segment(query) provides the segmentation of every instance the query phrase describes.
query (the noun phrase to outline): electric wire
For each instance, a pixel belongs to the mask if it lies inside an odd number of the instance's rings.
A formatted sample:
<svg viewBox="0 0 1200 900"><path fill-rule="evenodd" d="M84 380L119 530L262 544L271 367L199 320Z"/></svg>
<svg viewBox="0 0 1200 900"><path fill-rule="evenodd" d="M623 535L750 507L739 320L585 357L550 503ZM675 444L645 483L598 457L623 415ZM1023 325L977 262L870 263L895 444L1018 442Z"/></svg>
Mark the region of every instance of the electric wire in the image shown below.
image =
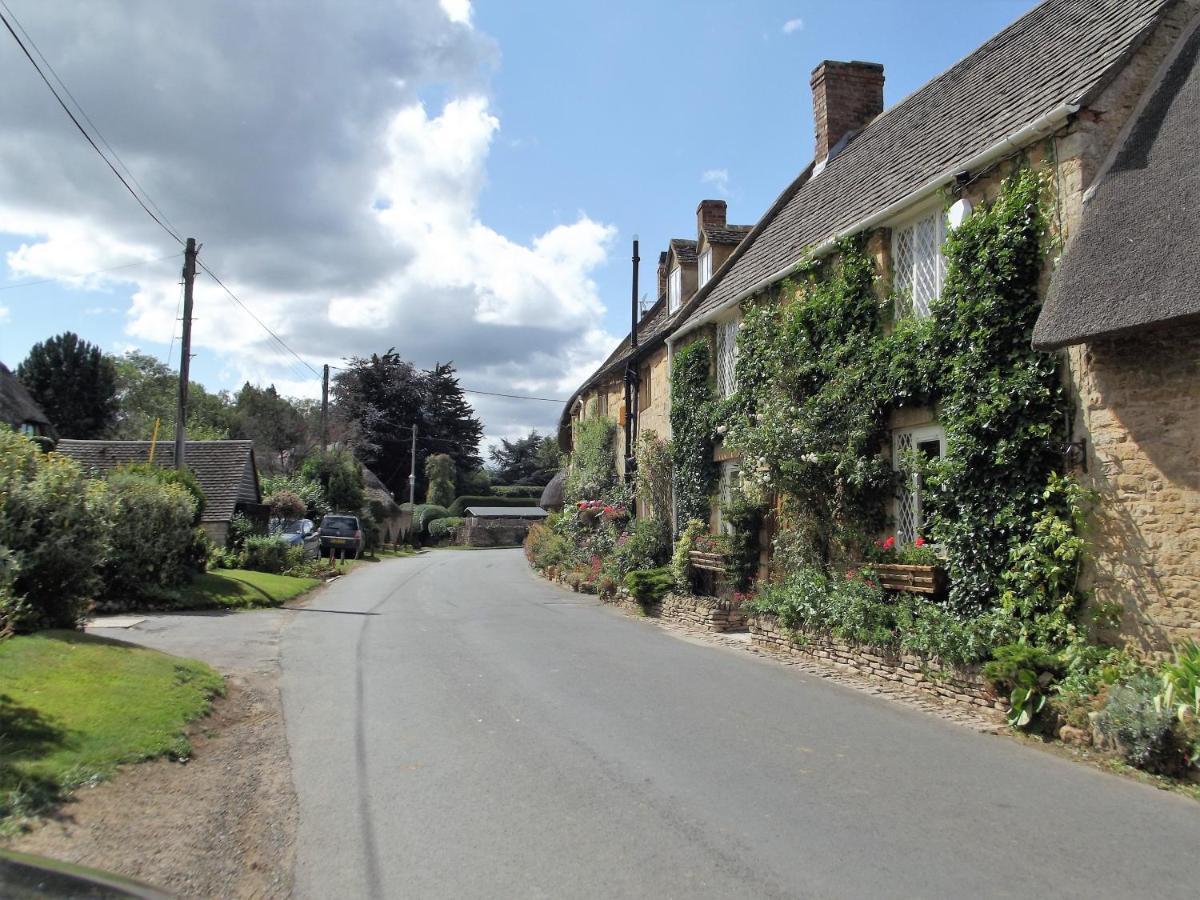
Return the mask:
<svg viewBox="0 0 1200 900"><path fill-rule="evenodd" d="M14 283L9 285L0 286L0 291L4 291L44 284L54 283L71 278L84 278L119 270L157 263L178 257L178 253L174 252L168 255L152 259L128 263L81 273L70 273L61 275L54 278L37 279Z"/></svg>

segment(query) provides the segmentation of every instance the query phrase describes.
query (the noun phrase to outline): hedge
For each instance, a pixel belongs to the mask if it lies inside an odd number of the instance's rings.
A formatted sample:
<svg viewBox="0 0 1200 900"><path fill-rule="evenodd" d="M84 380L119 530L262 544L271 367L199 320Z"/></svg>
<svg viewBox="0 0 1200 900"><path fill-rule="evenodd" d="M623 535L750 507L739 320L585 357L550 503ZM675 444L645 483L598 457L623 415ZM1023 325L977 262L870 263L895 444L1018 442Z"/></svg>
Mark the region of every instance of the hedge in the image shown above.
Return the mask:
<svg viewBox="0 0 1200 900"><path fill-rule="evenodd" d="M472 506L497 507L538 507L540 503L540 495L536 497L476 496L459 496L448 509L448 515L458 517L464 516L466 508Z"/></svg>
<svg viewBox="0 0 1200 900"><path fill-rule="evenodd" d="M438 541L451 536L453 531L464 524L464 519L460 517L443 517L430 522L428 528L429 535L432 540Z"/></svg>

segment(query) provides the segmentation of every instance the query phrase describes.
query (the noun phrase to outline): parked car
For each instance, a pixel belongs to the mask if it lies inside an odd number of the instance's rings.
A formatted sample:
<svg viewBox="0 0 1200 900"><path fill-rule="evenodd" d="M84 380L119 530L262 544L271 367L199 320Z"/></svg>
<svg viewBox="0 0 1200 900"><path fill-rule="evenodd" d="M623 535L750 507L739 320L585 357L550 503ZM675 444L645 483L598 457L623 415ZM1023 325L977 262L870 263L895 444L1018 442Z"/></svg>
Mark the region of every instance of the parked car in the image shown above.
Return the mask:
<svg viewBox="0 0 1200 900"><path fill-rule="evenodd" d="M302 547L306 558L318 558L320 551L320 540L317 528L312 520L306 519L285 520L281 519L272 519L270 525L270 534L278 538L281 542L291 546Z"/></svg>
<svg viewBox="0 0 1200 900"><path fill-rule="evenodd" d="M365 548L365 542L361 524L357 516L342 514L330 514L322 519L319 530L320 554L336 554L357 558Z"/></svg>

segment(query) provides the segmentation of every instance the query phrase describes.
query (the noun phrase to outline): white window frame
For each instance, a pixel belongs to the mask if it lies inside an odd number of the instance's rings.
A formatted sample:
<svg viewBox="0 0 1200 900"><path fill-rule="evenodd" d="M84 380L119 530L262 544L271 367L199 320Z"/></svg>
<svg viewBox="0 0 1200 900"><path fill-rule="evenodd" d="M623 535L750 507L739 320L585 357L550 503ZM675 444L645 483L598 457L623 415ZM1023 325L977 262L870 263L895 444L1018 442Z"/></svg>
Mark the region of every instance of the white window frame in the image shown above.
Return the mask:
<svg viewBox="0 0 1200 900"><path fill-rule="evenodd" d="M930 316L930 305L941 296L946 274L946 262L943 249L948 232L945 210L939 205L931 209L927 207L917 214L900 221L892 226L892 244L893 282L897 319L908 317L924 318ZM936 246L931 257L927 251L930 241Z"/></svg>
<svg viewBox="0 0 1200 900"><path fill-rule="evenodd" d="M740 326L740 315L716 324L716 356L715 360L717 391L721 399L730 396L737 391L736 364L738 356L737 337Z"/></svg>
<svg viewBox="0 0 1200 900"><path fill-rule="evenodd" d="M894 505L895 538L898 544L910 545L921 532L925 523L921 495L921 486L919 473L910 474L911 482L907 484L898 484ZM939 456L946 455L946 435L942 425L931 424L920 426L894 429L892 433L892 470L898 474L901 470L902 455L915 449L919 444L937 440L939 447ZM907 513L911 509L911 534Z"/></svg>
<svg viewBox="0 0 1200 900"><path fill-rule="evenodd" d="M671 270L668 276L668 304L669 312L673 313L677 311L681 305L682 285L682 268L678 266Z"/></svg>
<svg viewBox="0 0 1200 900"><path fill-rule="evenodd" d="M701 288L712 276L712 250L710 246L699 256L698 283Z"/></svg>

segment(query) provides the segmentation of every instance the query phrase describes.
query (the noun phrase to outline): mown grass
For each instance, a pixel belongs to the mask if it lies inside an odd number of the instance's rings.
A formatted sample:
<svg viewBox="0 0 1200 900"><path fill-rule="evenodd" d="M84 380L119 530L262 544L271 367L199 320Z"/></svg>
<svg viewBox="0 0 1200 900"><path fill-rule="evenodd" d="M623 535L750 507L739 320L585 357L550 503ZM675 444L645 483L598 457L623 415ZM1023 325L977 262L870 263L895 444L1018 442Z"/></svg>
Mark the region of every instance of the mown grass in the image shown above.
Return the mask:
<svg viewBox="0 0 1200 900"><path fill-rule="evenodd" d="M302 594L321 583L319 579L303 578L236 569L219 569L197 576L188 584L179 589L180 598L175 607L191 609L222 608L248 608L277 606Z"/></svg>
<svg viewBox="0 0 1200 900"><path fill-rule="evenodd" d="M191 750L185 734L186 724L209 711L212 699L225 691L222 677L202 663L73 631L49 631L0 641L0 833L16 829L22 820L63 799L73 788L107 778L119 765L162 756L185 757Z"/></svg>

